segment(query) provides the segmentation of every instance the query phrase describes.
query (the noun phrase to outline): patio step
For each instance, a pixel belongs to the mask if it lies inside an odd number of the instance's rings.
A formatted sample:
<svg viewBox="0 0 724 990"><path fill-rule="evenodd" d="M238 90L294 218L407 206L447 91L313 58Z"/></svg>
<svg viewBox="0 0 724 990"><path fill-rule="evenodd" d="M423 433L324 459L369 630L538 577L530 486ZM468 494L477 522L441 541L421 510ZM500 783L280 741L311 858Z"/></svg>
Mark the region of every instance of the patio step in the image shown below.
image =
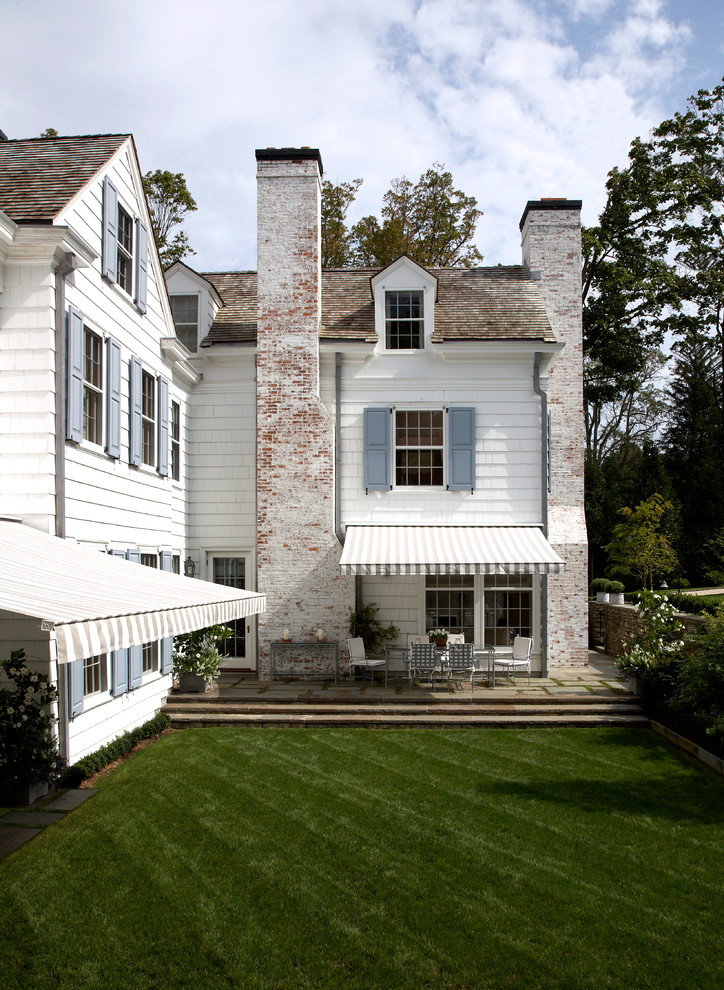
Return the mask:
<svg viewBox="0 0 724 990"><path fill-rule="evenodd" d="M483 702L437 702L432 704L388 703L382 704L348 703L344 704L283 702L258 703L169 699L164 709L170 717L173 728L231 725L270 726L401 728L444 728L470 726L485 727L647 725L648 721L634 702L627 700L613 702L586 698L554 698L523 703L520 699L487 699Z"/></svg>

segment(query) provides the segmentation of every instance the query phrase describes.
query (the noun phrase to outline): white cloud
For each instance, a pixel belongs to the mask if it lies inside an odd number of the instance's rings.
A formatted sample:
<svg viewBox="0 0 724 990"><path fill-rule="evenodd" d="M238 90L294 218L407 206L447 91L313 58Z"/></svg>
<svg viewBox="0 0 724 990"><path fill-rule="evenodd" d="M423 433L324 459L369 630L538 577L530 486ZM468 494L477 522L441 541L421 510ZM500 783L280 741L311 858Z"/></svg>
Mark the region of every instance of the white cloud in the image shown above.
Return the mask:
<svg viewBox="0 0 724 990"><path fill-rule="evenodd" d="M442 0L309 0L304 5L288 0L208 0L201 6L188 0L126 0L123 9L86 0L3 2L4 77L14 82L0 93L0 127L13 137L37 134L49 125L65 133L133 131L143 167L183 171L199 206L188 227L198 254L190 263L203 269L255 266L255 147L290 145L319 146L330 179L365 178L354 215L377 211L391 179L405 174L414 179L435 160L446 163L460 188L475 196L486 213L478 239L489 263L519 260L517 223L527 199L550 194L584 198L585 219L592 223L603 202L605 176L611 165L624 163L630 141L684 103L667 103L693 37L677 13L687 12L686 0ZM28 57L27 38L33 37L33 56Z"/></svg>

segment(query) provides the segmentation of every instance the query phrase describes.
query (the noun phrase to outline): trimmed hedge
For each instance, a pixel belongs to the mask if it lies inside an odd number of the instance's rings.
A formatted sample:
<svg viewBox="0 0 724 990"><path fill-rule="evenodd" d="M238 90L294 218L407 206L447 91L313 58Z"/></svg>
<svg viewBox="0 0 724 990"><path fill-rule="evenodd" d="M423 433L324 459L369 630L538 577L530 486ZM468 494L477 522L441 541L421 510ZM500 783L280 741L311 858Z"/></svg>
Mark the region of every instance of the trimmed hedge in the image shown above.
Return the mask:
<svg viewBox="0 0 724 990"><path fill-rule="evenodd" d="M140 726L123 734L96 751L84 757L65 771L62 782L62 786L69 787L76 787L83 781L103 769L111 763L127 754L142 741L153 737L170 727L170 719L167 714L160 712L152 719Z"/></svg>
<svg viewBox="0 0 724 990"><path fill-rule="evenodd" d="M676 609L682 613L701 615L715 615L718 607L722 604L722 600L721 596L698 596L681 593L675 593L667 592L666 595L669 601Z"/></svg>

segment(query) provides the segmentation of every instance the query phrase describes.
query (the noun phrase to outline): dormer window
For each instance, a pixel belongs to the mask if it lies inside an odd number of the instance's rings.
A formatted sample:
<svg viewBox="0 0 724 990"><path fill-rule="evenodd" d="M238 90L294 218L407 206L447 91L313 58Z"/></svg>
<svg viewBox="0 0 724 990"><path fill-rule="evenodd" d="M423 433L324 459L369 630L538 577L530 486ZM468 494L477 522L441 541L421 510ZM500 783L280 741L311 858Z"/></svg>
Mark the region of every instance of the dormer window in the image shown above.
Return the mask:
<svg viewBox="0 0 724 990"><path fill-rule="evenodd" d="M387 349L422 349L424 345L424 297L422 291L401 291L385 291L385 322L386 344Z"/></svg>

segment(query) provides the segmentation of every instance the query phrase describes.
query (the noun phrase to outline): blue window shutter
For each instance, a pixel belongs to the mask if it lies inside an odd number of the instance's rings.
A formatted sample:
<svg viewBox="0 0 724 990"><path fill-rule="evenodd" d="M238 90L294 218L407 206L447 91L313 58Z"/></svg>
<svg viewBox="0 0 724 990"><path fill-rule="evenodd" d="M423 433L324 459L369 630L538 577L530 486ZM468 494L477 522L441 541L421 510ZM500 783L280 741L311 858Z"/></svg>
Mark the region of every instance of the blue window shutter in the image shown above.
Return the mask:
<svg viewBox="0 0 724 990"><path fill-rule="evenodd" d="M448 409L448 490L474 490L475 474L475 409L471 407L456 407Z"/></svg>
<svg viewBox="0 0 724 990"><path fill-rule="evenodd" d="M109 456L116 458L120 457L121 403L121 351L120 344L110 337L107 342L107 425L106 450Z"/></svg>
<svg viewBox="0 0 724 990"><path fill-rule="evenodd" d="M126 551L126 559L132 562L140 564L141 562L141 554L140 549L133 548Z"/></svg>
<svg viewBox="0 0 724 990"><path fill-rule="evenodd" d="M134 466L140 466L142 461L142 366L140 360L131 356L129 366L129 399L130 409L129 432L129 463Z"/></svg>
<svg viewBox="0 0 724 990"><path fill-rule="evenodd" d="M132 646L128 649L129 665L129 688L133 690L141 686L142 680L143 654L143 648L140 644L136 646Z"/></svg>
<svg viewBox="0 0 724 990"><path fill-rule="evenodd" d="M118 197L117 190L107 175L103 182L103 225L102 248L102 274L112 282L117 282L117 234L118 212Z"/></svg>
<svg viewBox="0 0 724 990"><path fill-rule="evenodd" d="M78 659L67 664L67 675L68 714L71 719L83 711L84 679L84 663L83 659Z"/></svg>
<svg viewBox="0 0 724 990"><path fill-rule="evenodd" d="M146 227L139 218L136 222L136 279L135 304L142 313L147 313L147 275L148 253L148 232Z"/></svg>
<svg viewBox="0 0 724 990"><path fill-rule="evenodd" d="M168 462L169 458L169 381L160 375L158 381L158 419L157 423L158 431L158 473L164 477L168 476L169 470Z"/></svg>
<svg viewBox="0 0 724 990"><path fill-rule="evenodd" d="M363 476L365 489L371 491L391 489L391 427L392 411L390 407L380 407L378 408L365 408L364 413L364 465Z"/></svg>
<svg viewBox="0 0 724 990"><path fill-rule="evenodd" d="M82 441L83 419L84 326L82 314L71 306L68 311L67 318L67 382L66 439L77 442Z"/></svg>
<svg viewBox="0 0 724 990"><path fill-rule="evenodd" d="M115 698L127 692L129 687L129 668L128 649L121 649L111 653L112 678L111 687L111 693Z"/></svg>

